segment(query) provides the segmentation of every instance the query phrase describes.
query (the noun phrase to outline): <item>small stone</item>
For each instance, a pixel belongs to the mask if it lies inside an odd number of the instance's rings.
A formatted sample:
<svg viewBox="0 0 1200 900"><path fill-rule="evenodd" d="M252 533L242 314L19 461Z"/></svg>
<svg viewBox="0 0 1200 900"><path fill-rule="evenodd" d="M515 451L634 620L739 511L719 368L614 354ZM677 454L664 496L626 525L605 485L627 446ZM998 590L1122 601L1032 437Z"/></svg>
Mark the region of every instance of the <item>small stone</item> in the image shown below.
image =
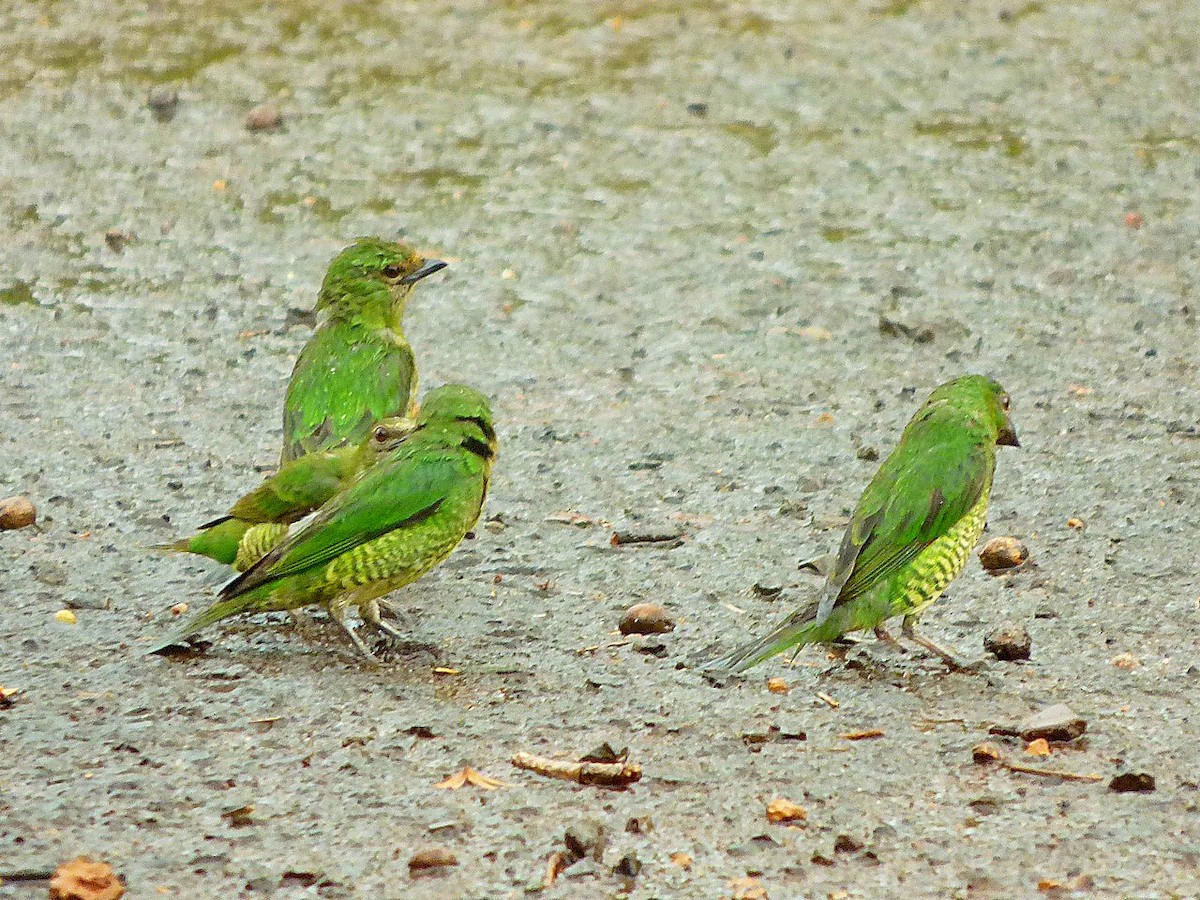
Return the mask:
<svg viewBox="0 0 1200 900"><path fill-rule="evenodd" d="M1156 791L1155 777L1149 773L1133 772L1120 772L1112 778L1108 786L1110 791L1119 792L1132 792L1147 793Z"/></svg>
<svg viewBox="0 0 1200 900"><path fill-rule="evenodd" d="M437 871L448 867L457 866L459 863L455 854L447 848L439 846L432 846L417 850L408 861L409 872L411 877L427 874L437 874Z"/></svg>
<svg viewBox="0 0 1200 900"><path fill-rule="evenodd" d="M597 861L601 860L606 843L605 829L602 824L593 819L582 819L569 827L566 831L564 837L564 843L575 860L590 856Z"/></svg>
<svg viewBox="0 0 1200 900"><path fill-rule="evenodd" d="M252 109L246 116L245 123L246 130L256 131L272 130L281 127L283 120L283 114L275 104L266 103Z"/></svg>
<svg viewBox="0 0 1200 900"><path fill-rule="evenodd" d="M1011 623L999 626L987 635L984 639L984 649L998 659L1004 661L1029 660L1031 653L1031 638L1026 629L1018 624Z"/></svg>
<svg viewBox="0 0 1200 900"><path fill-rule="evenodd" d="M116 253L121 253L133 237L131 233L122 230L118 228L111 228L105 233L104 238L105 242L109 249Z"/></svg>
<svg viewBox="0 0 1200 900"><path fill-rule="evenodd" d="M84 856L80 856L59 866L50 881L49 888L49 900L119 900L125 893L124 883L109 864Z"/></svg>
<svg viewBox="0 0 1200 900"><path fill-rule="evenodd" d="M691 855L685 852L678 851L670 854L670 861L675 865L685 870L690 869L693 862Z"/></svg>
<svg viewBox="0 0 1200 900"><path fill-rule="evenodd" d="M693 102L686 105L686 109L689 114L699 118L703 118L707 116L709 111L709 104L705 102Z"/></svg>
<svg viewBox="0 0 1200 900"><path fill-rule="evenodd" d="M807 814L805 808L786 798L775 798L768 803L766 809L766 815L769 822L776 823L806 822Z"/></svg>
<svg viewBox="0 0 1200 900"><path fill-rule="evenodd" d="M864 843L847 834L840 834L835 838L834 849L834 853L843 853L856 852L864 848Z"/></svg>
<svg viewBox="0 0 1200 900"><path fill-rule="evenodd" d="M170 122L176 114L179 101L178 93L168 86L160 85L151 89L147 97L147 105L150 109L153 116L159 122Z"/></svg>
<svg viewBox="0 0 1200 900"><path fill-rule="evenodd" d="M36 524L37 515L36 508L30 500L23 496L14 496L0 500L0 530L15 530Z"/></svg>
<svg viewBox="0 0 1200 900"><path fill-rule="evenodd" d="M185 602L181 602L174 605L170 608L170 613L174 616L181 616L189 610L189 605Z"/></svg>
<svg viewBox="0 0 1200 900"><path fill-rule="evenodd" d="M1027 546L1017 539L1009 536L999 536L991 539L982 547L978 555L982 566L986 571L995 573L1000 572L1020 566L1028 559L1029 553Z"/></svg>
<svg viewBox="0 0 1200 900"><path fill-rule="evenodd" d="M1131 211L1124 216L1124 223L1126 227L1134 230L1139 229L1144 225L1145 220L1143 215L1135 211Z"/></svg>
<svg viewBox="0 0 1200 900"><path fill-rule="evenodd" d="M615 874L629 878L634 878L639 875L641 868L641 863L635 851L629 849L620 859L613 870Z"/></svg>
<svg viewBox="0 0 1200 900"><path fill-rule="evenodd" d="M862 446L855 452L858 459L866 461L875 461L879 459L879 452L875 447L869 446Z"/></svg>
<svg viewBox="0 0 1200 900"><path fill-rule="evenodd" d="M1110 662L1115 667L1127 670L1133 670L1139 668L1142 664L1140 659L1132 653L1126 652L1113 658Z"/></svg>
<svg viewBox="0 0 1200 900"><path fill-rule="evenodd" d="M663 607L657 604L649 603L639 603L626 610L619 623L619 630L623 635L636 634L642 635L667 633L675 629L675 622Z"/></svg>
<svg viewBox="0 0 1200 900"><path fill-rule="evenodd" d="M1044 757L1049 756L1051 752L1049 744L1045 738L1038 738L1028 743L1025 748L1024 753L1031 756Z"/></svg>
<svg viewBox="0 0 1200 900"><path fill-rule="evenodd" d="M77 623L77 618L75 613L69 609L64 609L59 611L55 615L55 620L63 624L73 625Z"/></svg>
<svg viewBox="0 0 1200 900"><path fill-rule="evenodd" d="M626 821L625 830L627 833L640 834L648 834L654 831L653 821L649 815L640 815L631 817Z"/></svg>
<svg viewBox="0 0 1200 900"><path fill-rule="evenodd" d="M1042 738L1048 741L1067 741L1075 739L1086 732L1086 721L1064 704L1055 704L1024 719L1017 727L1021 737L1027 742Z"/></svg>
<svg viewBox="0 0 1200 900"><path fill-rule="evenodd" d="M973 761L978 764L988 764L1000 761L1003 757L1003 753L999 746L991 742L983 742L976 745L972 748L972 753Z"/></svg>

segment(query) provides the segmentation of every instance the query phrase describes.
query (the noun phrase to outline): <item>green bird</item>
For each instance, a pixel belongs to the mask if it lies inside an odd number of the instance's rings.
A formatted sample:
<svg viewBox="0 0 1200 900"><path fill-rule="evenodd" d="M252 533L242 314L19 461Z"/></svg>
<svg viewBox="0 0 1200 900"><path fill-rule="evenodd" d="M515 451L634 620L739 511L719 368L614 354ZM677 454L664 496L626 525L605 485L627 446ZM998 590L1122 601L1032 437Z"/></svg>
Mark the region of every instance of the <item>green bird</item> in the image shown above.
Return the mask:
<svg viewBox="0 0 1200 900"><path fill-rule="evenodd" d="M914 631L918 618L961 571L984 528L998 445L1018 447L1019 443L1009 415L1010 397L995 380L968 374L937 387L907 425L895 450L884 460L859 501L818 598L787 617L770 634L708 664L709 668L743 671L789 648L835 640L846 633L871 628L881 640L895 642L883 625L891 617L903 616L903 635L955 665L954 656Z"/></svg>
<svg viewBox="0 0 1200 900"><path fill-rule="evenodd" d="M346 620L353 606L366 624L395 637L404 637L395 627L380 618L380 609L392 610L382 596L411 583L448 557L478 520L487 489L497 442L488 401L480 392L461 385L448 385L427 394L415 433L317 511L313 517L220 591L219 600L149 652L159 652L216 622L236 614L288 610L320 603L366 657L374 656Z"/></svg>
<svg viewBox="0 0 1200 900"><path fill-rule="evenodd" d="M416 400L417 376L413 352L402 331L403 312L417 282L447 266L442 260L427 260L406 245L375 238L362 238L342 251L330 264L319 293L315 311L325 316L296 361L286 392L283 416L284 442L281 455L281 465L308 453L359 443L377 421L388 417L410 415Z"/></svg>
<svg viewBox="0 0 1200 900"><path fill-rule="evenodd" d="M412 419L396 417L379 422L357 447L344 447L312 453L285 464L259 487L239 499L226 514L201 526L197 534L168 544L156 545L153 549L202 555L244 571L282 539L290 525L320 507L384 454L394 449L416 429L417 423Z"/></svg>

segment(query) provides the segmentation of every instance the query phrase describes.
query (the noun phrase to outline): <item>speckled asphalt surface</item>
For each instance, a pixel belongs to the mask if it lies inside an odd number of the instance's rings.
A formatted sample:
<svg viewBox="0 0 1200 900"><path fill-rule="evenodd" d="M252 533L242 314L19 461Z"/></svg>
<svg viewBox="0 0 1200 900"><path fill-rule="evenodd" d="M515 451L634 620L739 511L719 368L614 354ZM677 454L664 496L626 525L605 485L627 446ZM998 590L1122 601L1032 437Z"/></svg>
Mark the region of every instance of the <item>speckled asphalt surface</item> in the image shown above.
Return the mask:
<svg viewBox="0 0 1200 900"><path fill-rule="evenodd" d="M44 529L0 533L0 685L20 691L0 714L0 872L49 868L82 851L113 863L134 896L516 898L537 886L571 822L592 819L608 833L601 860L576 862L539 896L669 898L1029 897L1086 890L1100 897L1200 896L1196 735L1200 389L1197 376L1198 7L1189 3L288 3L268 12L233 3L10 2L0 18L0 495L27 494L40 506ZM203 521L257 482L278 453L280 400L325 263L356 234L403 236L453 264L420 287L406 322L426 386L466 380L493 396L503 445L483 526L445 566L397 596L414 639L437 647L365 668L327 622L231 621L205 653L163 660L140 654L169 624L172 604L207 602L212 570L144 549ZM930 636L981 658L983 634L1006 620L1030 629L1033 660L964 674L864 643L839 659L818 648L715 688L685 664L765 628L816 586L796 562L832 547L873 467L862 447L886 453L925 391L961 371L990 372L1010 389L1024 448L1001 453L988 532L1024 539L1037 567L992 579L974 563L924 621ZM1102 778L1090 784L974 765L970 750L989 730L1059 701L1086 717L1088 734L1036 761L999 738L1010 758ZM515 750L573 759L603 741L628 749L645 777L624 793L575 786L512 769ZM622 609L640 600L665 604L679 623L658 649L613 634ZM674 549L610 547L613 527L682 532ZM438 844L460 860L446 874L409 879L411 853ZM433 787L466 763L508 784L495 791ZM1125 767L1155 775L1154 794L1114 794L1107 780ZM807 808L803 828L768 823L764 804L782 796ZM161 84L179 90L176 118L155 122L145 96ZM250 133L244 115L268 100L284 111L283 128ZM45 882L0 884L0 899L45 896ZM612 872L628 850L641 862L636 878ZM105 246L111 228L133 235L121 253ZM766 677L784 677L790 693L768 693ZM248 824L221 814L253 805Z"/></svg>

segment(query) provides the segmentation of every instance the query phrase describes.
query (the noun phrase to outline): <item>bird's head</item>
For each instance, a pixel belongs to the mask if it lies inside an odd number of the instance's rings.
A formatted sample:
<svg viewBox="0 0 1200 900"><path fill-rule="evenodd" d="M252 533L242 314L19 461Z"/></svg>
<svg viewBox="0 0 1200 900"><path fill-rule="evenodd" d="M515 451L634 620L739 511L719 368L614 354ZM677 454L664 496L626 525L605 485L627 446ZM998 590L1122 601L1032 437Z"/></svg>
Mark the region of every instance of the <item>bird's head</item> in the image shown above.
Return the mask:
<svg viewBox="0 0 1200 900"><path fill-rule="evenodd" d="M465 385L451 384L442 386L429 392L422 401L418 418L418 427L462 432L465 437L478 442L487 448L487 458L494 456L497 448L497 439L489 403L486 397L478 391Z"/></svg>
<svg viewBox="0 0 1200 900"><path fill-rule="evenodd" d="M946 403L983 426L992 434L997 445L1019 447L1020 445L1010 414L1010 397L1001 385L990 377L979 375L967 375L952 380L940 386L931 393L927 405Z"/></svg>
<svg viewBox="0 0 1200 900"><path fill-rule="evenodd" d="M330 264L323 282L316 310L344 308L351 312L359 303L381 296L389 296L393 304L405 302L417 281L446 267L445 261L427 259L411 247L404 244L372 237L360 239L340 252Z"/></svg>

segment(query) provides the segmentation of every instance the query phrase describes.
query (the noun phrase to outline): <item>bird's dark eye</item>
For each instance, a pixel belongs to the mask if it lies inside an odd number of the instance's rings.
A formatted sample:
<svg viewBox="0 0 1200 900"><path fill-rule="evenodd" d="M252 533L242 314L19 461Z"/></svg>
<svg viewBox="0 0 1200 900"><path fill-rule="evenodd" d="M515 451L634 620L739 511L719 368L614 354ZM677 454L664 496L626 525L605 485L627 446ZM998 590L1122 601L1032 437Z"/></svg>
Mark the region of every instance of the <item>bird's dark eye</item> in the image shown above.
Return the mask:
<svg viewBox="0 0 1200 900"><path fill-rule="evenodd" d="M376 442L383 443L388 439L389 435L388 429L383 426L377 426L374 431L373 437Z"/></svg>
<svg viewBox="0 0 1200 900"><path fill-rule="evenodd" d="M402 268L398 265L389 265L383 269L383 273L387 278L392 279L397 277L401 274Z"/></svg>

